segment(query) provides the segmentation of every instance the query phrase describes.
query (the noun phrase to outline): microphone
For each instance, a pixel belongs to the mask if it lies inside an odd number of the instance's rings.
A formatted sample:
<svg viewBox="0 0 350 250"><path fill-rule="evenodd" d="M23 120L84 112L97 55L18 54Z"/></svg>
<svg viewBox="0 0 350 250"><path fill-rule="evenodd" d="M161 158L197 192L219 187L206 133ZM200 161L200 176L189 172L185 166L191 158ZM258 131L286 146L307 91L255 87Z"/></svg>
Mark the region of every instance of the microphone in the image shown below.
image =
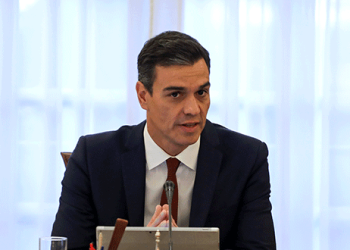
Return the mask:
<svg viewBox="0 0 350 250"><path fill-rule="evenodd" d="M172 200L175 187L175 184L171 181L167 180L163 186L164 191L165 191L169 207L169 244L169 250L172 250L173 248L172 235Z"/></svg>

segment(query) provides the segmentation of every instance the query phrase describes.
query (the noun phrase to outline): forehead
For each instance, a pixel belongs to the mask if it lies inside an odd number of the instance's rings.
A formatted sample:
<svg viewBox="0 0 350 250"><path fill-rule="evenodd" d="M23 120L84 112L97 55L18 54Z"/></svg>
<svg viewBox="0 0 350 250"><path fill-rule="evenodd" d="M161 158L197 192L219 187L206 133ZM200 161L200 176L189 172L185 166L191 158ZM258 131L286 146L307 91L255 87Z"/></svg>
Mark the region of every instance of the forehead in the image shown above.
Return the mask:
<svg viewBox="0 0 350 250"><path fill-rule="evenodd" d="M201 59L192 65L181 65L163 66L159 66L159 65L155 67L155 78L153 88L162 88L170 86L178 86L187 87L194 86L198 85L199 86L205 83L209 82L209 71L204 59Z"/></svg>

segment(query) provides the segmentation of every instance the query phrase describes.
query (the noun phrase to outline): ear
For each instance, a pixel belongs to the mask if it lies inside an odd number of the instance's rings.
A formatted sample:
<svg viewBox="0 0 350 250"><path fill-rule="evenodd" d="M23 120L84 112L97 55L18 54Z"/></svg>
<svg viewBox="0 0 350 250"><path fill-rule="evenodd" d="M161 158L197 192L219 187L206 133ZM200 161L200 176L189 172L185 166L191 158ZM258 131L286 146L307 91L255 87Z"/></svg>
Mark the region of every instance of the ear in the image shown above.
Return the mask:
<svg viewBox="0 0 350 250"><path fill-rule="evenodd" d="M147 95L149 95L149 93L145 87L142 82L138 81L136 84L136 89L137 95L140 105L143 109L148 110Z"/></svg>

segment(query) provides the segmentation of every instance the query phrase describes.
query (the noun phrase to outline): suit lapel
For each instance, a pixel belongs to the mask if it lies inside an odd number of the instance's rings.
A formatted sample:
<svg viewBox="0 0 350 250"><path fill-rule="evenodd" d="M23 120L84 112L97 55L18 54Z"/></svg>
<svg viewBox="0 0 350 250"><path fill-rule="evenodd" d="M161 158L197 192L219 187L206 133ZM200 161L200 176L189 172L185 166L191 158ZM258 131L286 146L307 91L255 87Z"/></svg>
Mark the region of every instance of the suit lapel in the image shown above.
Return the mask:
<svg viewBox="0 0 350 250"><path fill-rule="evenodd" d="M196 227L203 227L207 218L212 201L218 176L222 159L222 152L218 149L219 141L217 134L213 125L207 120L206 126L202 133L201 138L201 143L198 158L195 182L193 191L189 226Z"/></svg>
<svg viewBox="0 0 350 250"><path fill-rule="evenodd" d="M124 185L125 189L129 223L130 226L143 226L144 220L144 213L145 191L145 165L146 167L145 153L143 137L143 130L145 123L144 122L134 127L128 139L126 144L127 150L122 156L122 166Z"/></svg>

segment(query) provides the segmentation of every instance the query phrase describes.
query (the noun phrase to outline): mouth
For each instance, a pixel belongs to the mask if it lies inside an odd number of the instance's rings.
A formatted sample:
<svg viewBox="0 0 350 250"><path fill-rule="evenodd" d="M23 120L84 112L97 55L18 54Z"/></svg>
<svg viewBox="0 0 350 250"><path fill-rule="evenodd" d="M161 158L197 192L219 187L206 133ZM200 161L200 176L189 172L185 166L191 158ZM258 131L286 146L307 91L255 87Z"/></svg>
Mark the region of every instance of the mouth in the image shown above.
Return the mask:
<svg viewBox="0 0 350 250"><path fill-rule="evenodd" d="M195 133L197 132L200 125L200 122L188 122L180 124L180 128L181 127L183 132L193 134L191 133Z"/></svg>
<svg viewBox="0 0 350 250"><path fill-rule="evenodd" d="M200 123L194 122L196 123L188 123L182 124L182 126L190 128L192 128L199 124Z"/></svg>
<svg viewBox="0 0 350 250"><path fill-rule="evenodd" d="M194 127L200 123L198 122L184 122L186 123L182 123L181 126L190 127L188 128Z"/></svg>

